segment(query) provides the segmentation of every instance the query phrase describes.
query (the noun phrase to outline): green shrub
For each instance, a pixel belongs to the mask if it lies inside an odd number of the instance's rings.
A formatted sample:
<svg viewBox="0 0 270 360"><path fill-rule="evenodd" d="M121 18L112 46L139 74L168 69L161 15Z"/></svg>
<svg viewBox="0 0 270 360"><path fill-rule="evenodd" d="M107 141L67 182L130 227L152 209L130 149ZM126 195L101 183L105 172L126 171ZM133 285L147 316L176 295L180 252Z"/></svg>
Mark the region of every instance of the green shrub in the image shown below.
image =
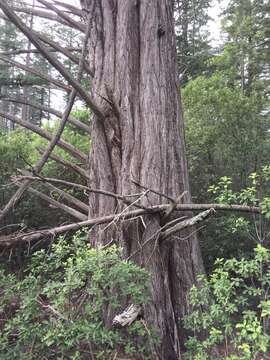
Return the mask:
<svg viewBox="0 0 270 360"><path fill-rule="evenodd" d="M227 260L221 259L216 260L215 269L208 279L204 276L199 277L200 287L193 286L190 292L191 313L185 318L185 326L192 334L186 343L187 349L186 359L195 360L233 359L246 360L257 359L257 356L265 354L270 350L270 335L269 331L270 309L270 296L269 292L270 276L270 251L258 244L253 259L231 259Z"/></svg>
<svg viewBox="0 0 270 360"><path fill-rule="evenodd" d="M50 253L43 250L37 252L33 255L31 264L22 280L16 280L16 276L7 274L3 270L0 274L0 306L1 318L0 327L2 334L0 341L0 356L1 360L28 359L106 359L119 353L134 355L138 358L147 359L150 348L151 336L143 321L137 320L127 329L118 329L104 325L104 312L109 308L111 314L121 312L127 304L142 304L147 303L148 273L133 263L121 259L120 250L113 246L103 249L94 249L90 247L82 232L78 232L69 243L63 237L53 244Z"/></svg>

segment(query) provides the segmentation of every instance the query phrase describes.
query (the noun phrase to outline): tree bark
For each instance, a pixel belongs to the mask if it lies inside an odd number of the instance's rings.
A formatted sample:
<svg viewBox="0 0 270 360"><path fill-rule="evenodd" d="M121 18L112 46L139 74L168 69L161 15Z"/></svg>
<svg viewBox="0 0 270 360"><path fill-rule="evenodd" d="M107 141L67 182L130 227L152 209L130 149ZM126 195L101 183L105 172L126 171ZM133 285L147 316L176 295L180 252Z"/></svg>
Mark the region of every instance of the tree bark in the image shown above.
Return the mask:
<svg viewBox="0 0 270 360"><path fill-rule="evenodd" d="M82 8L87 10L93 24L89 43L90 67L94 73L92 94L105 115L105 120L101 123L95 116L92 123L92 140L90 158L90 186L125 195L136 192L139 188L131 181L134 179L144 186L169 195L174 198L187 191L181 202L190 202L190 198L184 142L184 131L176 67L176 54L173 11L173 1L169 0L81 0ZM187 292L196 279L196 275L203 272L203 266L196 236L189 230L177 235L187 239L181 241L171 242L169 246L164 243L150 242L137 257L136 261L151 272L151 303L144 311L146 320L155 327L161 342L153 352L153 359L180 359L183 334L181 319L187 310ZM133 221L117 230L110 228L105 231L100 228L92 230L90 237L94 245L106 244L113 239L123 247L126 257L140 248L138 247L161 228L161 219L159 215L145 215L143 220ZM120 205L113 199L101 197L96 194L90 194L90 218L107 215L114 213ZM158 195L150 193L141 200L141 204L147 206L164 203L165 199Z"/></svg>

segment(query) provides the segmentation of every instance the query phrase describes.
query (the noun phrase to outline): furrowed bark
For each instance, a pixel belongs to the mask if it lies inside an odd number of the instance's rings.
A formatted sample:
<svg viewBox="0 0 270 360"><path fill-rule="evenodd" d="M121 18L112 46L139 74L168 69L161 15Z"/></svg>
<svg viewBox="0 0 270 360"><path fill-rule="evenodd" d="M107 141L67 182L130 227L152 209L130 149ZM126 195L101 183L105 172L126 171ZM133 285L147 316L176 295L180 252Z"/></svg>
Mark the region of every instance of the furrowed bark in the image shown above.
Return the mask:
<svg viewBox="0 0 270 360"><path fill-rule="evenodd" d="M96 2L89 0L81 0L81 4L94 19L90 37L89 48L90 67L94 72L92 91L100 107L107 105L107 119L103 124L93 121L91 150L89 162L90 166L90 182L92 186L123 195L138 192L138 187L131 182L134 178L147 188L157 189L161 194L167 194L174 199L180 194L187 192L181 203L190 201L184 142L183 120L177 80L175 39L173 17L173 2L169 0L133 0L127 1L117 0L112 3L107 1ZM183 328L180 320L187 310L187 296L189 289L196 281L196 276L204 271L197 239L191 230L183 230L182 236L190 239L180 242L174 242L169 246L158 242L154 248L150 245L145 247L135 259L140 265L144 265L151 275L151 301L144 311L146 321L155 328L160 339L160 344L152 352L161 360L181 358L180 341L184 340ZM120 243L127 257L139 249L141 244L160 229L162 225L159 213L144 216L143 223L139 219L123 226L118 232L111 228L106 231L93 230L91 237L94 246L105 245L111 238ZM94 218L113 213L116 205L115 199L108 200L94 194L90 198L90 217ZM141 202L144 207L165 202L164 198L150 192ZM108 318L104 321L110 323L112 319Z"/></svg>

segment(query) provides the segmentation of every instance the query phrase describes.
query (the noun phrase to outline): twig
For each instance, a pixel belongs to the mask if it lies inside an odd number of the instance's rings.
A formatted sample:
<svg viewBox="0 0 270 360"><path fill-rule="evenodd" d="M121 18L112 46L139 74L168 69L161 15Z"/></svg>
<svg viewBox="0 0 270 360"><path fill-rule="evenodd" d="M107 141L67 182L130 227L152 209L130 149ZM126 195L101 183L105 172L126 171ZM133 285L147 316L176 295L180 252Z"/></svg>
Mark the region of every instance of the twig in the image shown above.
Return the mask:
<svg viewBox="0 0 270 360"><path fill-rule="evenodd" d="M89 193L96 193L115 198L115 199L120 200L129 205L134 205L135 207L147 210L147 208L143 206L136 203L137 199L133 202L132 202L126 198L128 197L141 196L144 194L135 194L125 195L125 196L107 191L100 189L96 189L76 183L71 182L59 179L42 177L43 176L32 176L26 175L28 176L13 176L12 178L15 182L20 181L27 180L43 182L51 183L60 184L64 185L68 187L77 188L88 192ZM18 171L20 171L21 172L22 171L18 169Z"/></svg>
<svg viewBox="0 0 270 360"><path fill-rule="evenodd" d="M145 187L147 186L142 185L138 182L135 180L133 179L130 181L139 187L144 188L142 189L148 190L153 193L160 196L165 198L171 202L174 203L174 199L171 197L158 191L151 188Z"/></svg>

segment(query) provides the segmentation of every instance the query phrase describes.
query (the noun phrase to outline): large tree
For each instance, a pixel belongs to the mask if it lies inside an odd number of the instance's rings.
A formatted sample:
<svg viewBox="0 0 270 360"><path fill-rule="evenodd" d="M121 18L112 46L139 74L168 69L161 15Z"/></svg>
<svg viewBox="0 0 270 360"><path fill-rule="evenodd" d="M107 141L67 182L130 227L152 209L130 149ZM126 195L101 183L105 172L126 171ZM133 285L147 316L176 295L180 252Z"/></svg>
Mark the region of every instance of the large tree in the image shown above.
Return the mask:
<svg viewBox="0 0 270 360"><path fill-rule="evenodd" d="M122 194L130 194L141 190L133 181L174 198L186 191L181 201L190 202L189 188L185 153L183 119L177 75L176 49L175 42L173 4L172 0L161 0L100 1L82 0L82 7L92 23L89 43L90 65L94 73L93 85L91 91L96 101L105 114L105 119L101 120L95 115L92 124L92 143L89 162L91 186ZM173 359L180 358L179 340L183 334L180 320L187 310L187 293L197 274L203 271L197 239L194 234L180 233L165 242L159 241L155 234L166 221L159 215L149 215L124 225L120 228L97 229L90 234L92 243L96 245L105 244L113 240L122 245L128 257L141 248L136 259L151 272L152 279L151 290L152 303L144 312L147 318L157 330L161 341L161 346L156 356L163 359ZM90 218L114 213L118 205L115 200L92 194L90 198ZM141 205L147 206L162 203L168 199L156 194L150 193L141 198ZM154 240L145 246L141 245L152 236Z"/></svg>
<svg viewBox="0 0 270 360"><path fill-rule="evenodd" d="M6 1L1 0L0 4L3 11L27 36L37 48L56 68L74 88L69 103L69 110L65 111L61 124L63 128L77 92L87 103L93 111L89 165L89 186L112 193L126 195L143 192L135 205L148 209L155 205L167 203L168 199L176 199L180 202L191 202L188 180L184 141L184 131L177 70L176 46L174 28L174 5L172 0L104 0L100 1L88 0L81 1L86 26L80 23L74 23L68 16L64 19L83 31L87 31L90 63L90 72L93 76L91 89L85 90L80 85L47 50L33 32L25 27L10 9ZM167 206L167 212L150 212L131 221L113 222L104 228L96 226L89 234L92 244L98 246L116 242L123 247L124 256L137 262L148 269L151 275L151 303L144 310L144 316L148 324L154 327L159 338L159 344L153 347L153 358L168 359L181 359L181 342L184 338L181 321L188 308L187 295L189 289L203 269L198 243L194 229L178 232L173 231L173 236L162 235L161 229L174 219L174 215ZM124 206L113 199L89 192L89 218L96 218L124 210ZM13 207L29 184L27 180L0 214L0 220ZM49 154L59 139L62 130L58 130L57 137L51 141L50 146L34 169L36 173L40 172ZM106 312L105 321L111 321L110 311ZM51 5L44 0L38 1L51 9Z"/></svg>

